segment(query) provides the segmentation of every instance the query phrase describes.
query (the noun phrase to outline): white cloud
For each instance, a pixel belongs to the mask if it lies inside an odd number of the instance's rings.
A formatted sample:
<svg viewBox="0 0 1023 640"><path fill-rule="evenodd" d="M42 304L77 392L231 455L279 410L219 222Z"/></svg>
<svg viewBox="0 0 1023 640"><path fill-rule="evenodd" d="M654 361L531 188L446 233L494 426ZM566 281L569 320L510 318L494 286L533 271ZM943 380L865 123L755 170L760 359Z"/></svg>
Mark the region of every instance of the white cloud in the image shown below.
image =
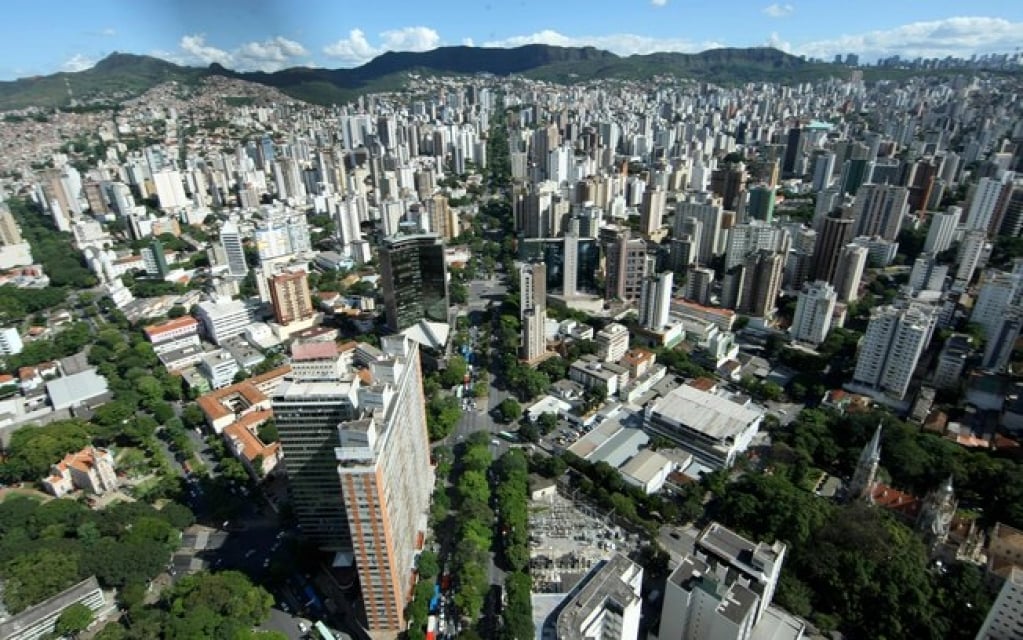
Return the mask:
<svg viewBox="0 0 1023 640"><path fill-rule="evenodd" d="M387 51L427 51L441 46L441 38L436 30L423 26L414 26L393 30L387 30L379 34L379 45L375 46L371 44L362 30L357 28L351 30L346 38L342 38L324 47L323 52L328 56L339 59L343 63L353 65L362 64Z"/></svg>
<svg viewBox="0 0 1023 640"><path fill-rule="evenodd" d="M808 56L830 59L836 54L855 53L868 60L895 55L911 58L922 57L968 56L974 53L1012 52L1023 39L1023 22L1011 22L1002 18L980 17L955 17L940 20L915 22L886 30L877 30L860 34L844 35L832 39L808 42L794 47L797 52Z"/></svg>
<svg viewBox="0 0 1023 640"><path fill-rule="evenodd" d="M301 60L309 55L308 50L298 42L279 36L262 41L255 41L244 43L232 51L221 49L206 43L204 34L183 36L179 44L184 55L159 53L160 57L179 63L208 65L214 63L239 71L263 71L270 72L300 64Z"/></svg>
<svg viewBox="0 0 1023 640"><path fill-rule="evenodd" d="M667 5L668 1L669 0L651 0L650 4L655 7L662 7Z"/></svg>
<svg viewBox="0 0 1023 640"><path fill-rule="evenodd" d="M716 42L697 42L684 39L663 39L633 34L614 34L598 36L567 36L553 30L545 30L528 35L516 36L484 43L488 47L516 47L531 44L543 44L567 47L579 47L590 46L610 51L619 55L646 54L657 52L683 52L690 53L725 46Z"/></svg>
<svg viewBox="0 0 1023 640"><path fill-rule="evenodd" d="M470 37L466 37L462 39L462 45L470 47L475 46L474 44L474 40Z"/></svg>
<svg viewBox="0 0 1023 640"><path fill-rule="evenodd" d="M74 55L63 63L61 66L61 70L67 72L79 72L93 67L98 60L79 53Z"/></svg>
<svg viewBox="0 0 1023 640"><path fill-rule="evenodd" d="M772 32L765 43L765 46L771 47L787 53L792 53L792 47L791 43L782 39L777 32Z"/></svg>
<svg viewBox="0 0 1023 640"><path fill-rule="evenodd" d="M100 31L100 35L107 37L113 37L117 35L117 30L113 28L106 28Z"/></svg>
<svg viewBox="0 0 1023 640"><path fill-rule="evenodd" d="M773 18L781 18L790 15L796 8L791 4L784 4L774 3L762 9L762 13Z"/></svg>

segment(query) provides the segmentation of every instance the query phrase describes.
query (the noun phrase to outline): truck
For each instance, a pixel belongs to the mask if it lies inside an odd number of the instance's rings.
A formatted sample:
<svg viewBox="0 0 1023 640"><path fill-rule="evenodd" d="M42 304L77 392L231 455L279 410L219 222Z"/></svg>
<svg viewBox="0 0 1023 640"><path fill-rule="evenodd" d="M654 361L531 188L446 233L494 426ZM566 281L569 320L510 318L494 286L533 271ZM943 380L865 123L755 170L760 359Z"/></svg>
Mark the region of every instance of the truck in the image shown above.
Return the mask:
<svg viewBox="0 0 1023 640"><path fill-rule="evenodd" d="M313 630L316 632L317 636L320 640L336 640L336 637L330 629L321 621L317 621L313 626Z"/></svg>

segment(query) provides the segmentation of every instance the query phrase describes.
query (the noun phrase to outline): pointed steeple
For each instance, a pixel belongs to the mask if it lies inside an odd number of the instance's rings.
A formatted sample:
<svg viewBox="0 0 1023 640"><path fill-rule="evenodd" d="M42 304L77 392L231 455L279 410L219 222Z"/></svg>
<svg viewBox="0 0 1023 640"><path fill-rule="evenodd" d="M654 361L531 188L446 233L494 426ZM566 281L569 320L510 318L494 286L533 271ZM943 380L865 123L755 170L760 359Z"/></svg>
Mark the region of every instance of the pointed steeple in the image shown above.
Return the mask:
<svg viewBox="0 0 1023 640"><path fill-rule="evenodd" d="M882 424L880 422L871 439L862 451L855 471L849 487L848 496L850 500L863 500L872 501L872 492L875 481L875 477L880 460Z"/></svg>

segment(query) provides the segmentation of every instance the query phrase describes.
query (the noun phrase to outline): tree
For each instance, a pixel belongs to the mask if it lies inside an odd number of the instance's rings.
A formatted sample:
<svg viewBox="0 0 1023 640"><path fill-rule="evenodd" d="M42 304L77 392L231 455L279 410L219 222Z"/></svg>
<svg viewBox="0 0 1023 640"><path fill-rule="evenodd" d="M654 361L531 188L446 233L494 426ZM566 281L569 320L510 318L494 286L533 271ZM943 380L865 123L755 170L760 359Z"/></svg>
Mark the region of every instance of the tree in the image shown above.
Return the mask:
<svg viewBox="0 0 1023 640"><path fill-rule="evenodd" d="M462 383L467 371L467 363L463 357L456 355L448 359L447 366L440 373L440 382L443 387L452 387Z"/></svg>
<svg viewBox="0 0 1023 640"><path fill-rule="evenodd" d="M93 611L87 606L81 603L75 603L62 611L56 622L54 631L60 635L71 636L77 638L78 634L88 628L94 618Z"/></svg>
<svg viewBox="0 0 1023 640"><path fill-rule="evenodd" d="M270 443L277 442L279 438L279 434L274 419L269 419L258 428L258 438L264 443Z"/></svg>
<svg viewBox="0 0 1023 640"><path fill-rule="evenodd" d="M418 569L420 579L428 581L435 577L439 574L439 561L436 553L429 550L425 550L419 554Z"/></svg>
<svg viewBox="0 0 1023 640"><path fill-rule="evenodd" d="M521 405L514 398L508 397L503 400L497 407L498 412L502 420L507 423L513 422L521 417L522 413Z"/></svg>

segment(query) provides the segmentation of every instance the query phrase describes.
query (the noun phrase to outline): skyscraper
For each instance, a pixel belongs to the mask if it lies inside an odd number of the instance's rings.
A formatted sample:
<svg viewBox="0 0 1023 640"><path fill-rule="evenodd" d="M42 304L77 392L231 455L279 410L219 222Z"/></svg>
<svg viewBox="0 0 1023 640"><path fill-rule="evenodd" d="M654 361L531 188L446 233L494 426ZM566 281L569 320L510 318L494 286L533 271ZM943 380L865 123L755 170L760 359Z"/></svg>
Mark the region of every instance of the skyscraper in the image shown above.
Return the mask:
<svg viewBox="0 0 1023 640"><path fill-rule="evenodd" d="M667 199L667 192L659 188L648 187L643 194L640 209L640 225L639 232L645 236L649 236L661 228Z"/></svg>
<svg viewBox="0 0 1023 640"><path fill-rule="evenodd" d="M330 551L351 551L352 543L337 468L334 450L338 443L337 430L339 424L358 416L360 379L352 369L354 349L339 353L334 342L296 343L292 348L292 371L289 378L279 384L272 399L272 406L282 448L291 501L303 536L321 548Z"/></svg>
<svg viewBox="0 0 1023 640"><path fill-rule="evenodd" d="M855 236L878 236L889 241L895 241L901 227L903 215L908 211L908 188L884 184L864 184L857 190L853 208L853 218L856 222Z"/></svg>
<svg viewBox="0 0 1023 640"><path fill-rule="evenodd" d="M521 357L528 362L534 361L545 353L546 349L545 325L546 315L546 265L542 262L535 262L521 266L520 272L520 315L522 338Z"/></svg>
<svg viewBox="0 0 1023 640"><path fill-rule="evenodd" d="M930 224L923 248L923 251L931 253L939 253L951 247L962 210L958 207L950 207L946 213L935 212L931 216Z"/></svg>
<svg viewBox="0 0 1023 640"><path fill-rule="evenodd" d="M830 329L837 298L837 294L830 284L820 281L805 284L798 296L797 304L792 324L789 330L794 340L816 344L823 343Z"/></svg>
<svg viewBox="0 0 1023 640"><path fill-rule="evenodd" d="M449 309L444 244L438 236L430 234L401 235L385 238L379 252L382 285L387 325L391 331L400 332L424 319L439 322L447 322Z"/></svg>
<svg viewBox="0 0 1023 640"><path fill-rule="evenodd" d="M657 275L651 274L644 279L639 309L639 322L642 327L649 330L656 331L663 329L668 323L674 274L670 270Z"/></svg>
<svg viewBox="0 0 1023 640"><path fill-rule="evenodd" d="M230 275L239 277L244 276L248 273L248 266L246 260L243 244L243 239L236 222L230 219L223 224L220 233L220 239L227 261L228 271Z"/></svg>
<svg viewBox="0 0 1023 640"><path fill-rule="evenodd" d="M143 260L144 268L148 276L158 278L165 278L169 272L169 268L166 259L161 241L154 238L148 245L140 250L140 254Z"/></svg>
<svg viewBox="0 0 1023 640"><path fill-rule="evenodd" d="M274 275L269 280L269 291L276 322L282 325L286 325L292 322L310 319L315 315L309 287L307 274L302 270Z"/></svg>
<svg viewBox="0 0 1023 640"><path fill-rule="evenodd" d="M764 221L769 224L773 221L775 202L776 197L774 188L766 185L757 185L749 190L749 202L746 209L747 219L755 219Z"/></svg>
<svg viewBox="0 0 1023 640"><path fill-rule="evenodd" d="M866 266L869 252L867 248L850 242L840 250L838 263L833 280L835 289L838 296L838 300L842 302L855 302L858 298L859 288L864 270Z"/></svg>
<svg viewBox="0 0 1023 640"><path fill-rule="evenodd" d="M714 270L706 267L697 267L689 270L685 285L684 297L704 305L709 304L711 289L715 275Z"/></svg>
<svg viewBox="0 0 1023 640"><path fill-rule="evenodd" d="M705 193L691 195L685 202L677 202L675 209L675 226L674 237L681 237L683 231L682 227L687 217L693 217L701 223L701 232L699 242L698 261L702 264L709 264L714 256L720 252L720 238L722 226L723 208L720 199L712 197L710 193Z"/></svg>
<svg viewBox="0 0 1023 640"><path fill-rule="evenodd" d="M982 177L974 187L968 210L965 224L968 229L983 231L989 235L996 233L999 227L1009 201L1012 189L1011 173L1007 173L1005 179L999 179L988 177Z"/></svg>
<svg viewBox="0 0 1023 640"><path fill-rule="evenodd" d="M921 355L929 343L936 323L936 313L933 308L910 302L900 307L889 305L873 309L869 323L859 351L853 377L853 383L885 395L900 402L905 396Z"/></svg>
<svg viewBox="0 0 1023 640"><path fill-rule="evenodd" d="M647 275L646 268L647 246L644 240L637 238L630 238L628 230L624 230L619 232L607 247L605 298L627 301L636 301L640 296L643 278Z"/></svg>
<svg viewBox="0 0 1023 640"><path fill-rule="evenodd" d="M768 250L759 250L749 255L745 262L745 276L737 309L741 313L760 318L765 318L773 313L781 286L782 280L784 261L782 254Z"/></svg>
<svg viewBox="0 0 1023 640"><path fill-rule="evenodd" d="M368 627L373 632L397 632L407 628L404 611L412 595L415 561L422 544L434 481L430 453L418 346L402 336L389 336L382 340L383 357L369 364L374 385L360 388L360 413L336 425L335 472L340 480L341 496L347 518Z"/></svg>
<svg viewBox="0 0 1023 640"><path fill-rule="evenodd" d="M841 250L851 240L854 220L830 216L823 219L816 241L813 253L813 263L812 274L814 279L830 282L836 285L835 278Z"/></svg>

